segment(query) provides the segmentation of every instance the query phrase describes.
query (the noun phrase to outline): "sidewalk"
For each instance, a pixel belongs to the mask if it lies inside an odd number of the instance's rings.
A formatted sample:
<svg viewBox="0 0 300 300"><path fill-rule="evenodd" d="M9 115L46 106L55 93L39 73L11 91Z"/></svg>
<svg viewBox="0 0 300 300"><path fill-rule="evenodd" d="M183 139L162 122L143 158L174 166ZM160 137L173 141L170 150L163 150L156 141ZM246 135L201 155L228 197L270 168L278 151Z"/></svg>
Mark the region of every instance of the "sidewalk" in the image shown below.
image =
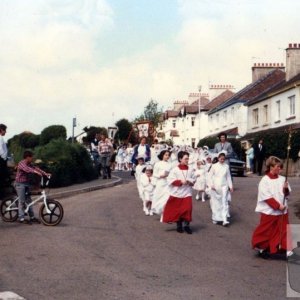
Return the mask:
<svg viewBox="0 0 300 300"><path fill-rule="evenodd" d="M91 181L80 184L75 184L70 186L58 188L51 188L49 193L49 197L52 198L60 198L69 197L76 194L88 192L100 189L114 186L122 183L122 178L112 175L112 179L107 179L105 180L101 178Z"/></svg>

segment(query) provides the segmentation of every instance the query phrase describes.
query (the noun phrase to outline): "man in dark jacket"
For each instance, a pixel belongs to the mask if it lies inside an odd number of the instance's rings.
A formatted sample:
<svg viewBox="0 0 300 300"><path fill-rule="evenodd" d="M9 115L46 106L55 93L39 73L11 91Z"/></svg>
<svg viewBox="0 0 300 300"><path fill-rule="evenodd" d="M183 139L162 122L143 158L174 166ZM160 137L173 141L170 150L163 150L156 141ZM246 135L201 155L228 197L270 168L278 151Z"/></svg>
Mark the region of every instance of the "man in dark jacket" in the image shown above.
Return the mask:
<svg viewBox="0 0 300 300"><path fill-rule="evenodd" d="M257 173L260 177L262 174L262 169L264 161L266 157L266 148L264 144L263 143L263 139L260 139L258 143L254 145L254 172L258 172Z"/></svg>

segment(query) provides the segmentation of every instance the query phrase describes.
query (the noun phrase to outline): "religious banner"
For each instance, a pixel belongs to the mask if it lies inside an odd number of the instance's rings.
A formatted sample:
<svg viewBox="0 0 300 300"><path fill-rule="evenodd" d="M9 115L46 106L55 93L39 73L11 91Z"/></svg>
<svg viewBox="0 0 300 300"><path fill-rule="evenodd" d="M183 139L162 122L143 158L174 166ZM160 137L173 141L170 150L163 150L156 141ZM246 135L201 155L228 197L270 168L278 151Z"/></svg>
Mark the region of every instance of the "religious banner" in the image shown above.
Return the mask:
<svg viewBox="0 0 300 300"><path fill-rule="evenodd" d="M144 136L144 137L148 137L149 135L150 122L148 121L143 121L145 122L140 122L136 124L137 128L138 128L139 136L140 138Z"/></svg>

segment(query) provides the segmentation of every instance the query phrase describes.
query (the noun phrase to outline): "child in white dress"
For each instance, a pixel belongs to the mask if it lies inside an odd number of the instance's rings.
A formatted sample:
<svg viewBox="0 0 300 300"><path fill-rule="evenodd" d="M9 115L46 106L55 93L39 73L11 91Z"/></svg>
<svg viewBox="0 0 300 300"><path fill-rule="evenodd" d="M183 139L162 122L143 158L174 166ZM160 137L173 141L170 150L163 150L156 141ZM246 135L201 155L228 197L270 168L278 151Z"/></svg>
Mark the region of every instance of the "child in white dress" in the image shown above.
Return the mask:
<svg viewBox="0 0 300 300"><path fill-rule="evenodd" d="M145 167L144 160L144 158L142 157L137 158L138 164L136 167L135 172L135 177L137 185L137 187L140 199L143 201L143 191L140 179L141 177L142 172Z"/></svg>
<svg viewBox="0 0 300 300"><path fill-rule="evenodd" d="M166 203L169 197L169 186L167 180L167 178L170 172L171 168L171 164L169 161L170 155L170 151L166 150L162 150L162 151L158 156L159 161L155 163L154 167L153 176L155 178L156 184L155 191L154 191L152 207L153 211L157 214L161 214Z"/></svg>
<svg viewBox="0 0 300 300"><path fill-rule="evenodd" d="M153 211L151 207L152 206L152 202L154 190L155 187L153 183L153 179L152 174L153 176L153 170L151 165L147 165L147 167L145 167L145 171L141 174L140 180L143 192L143 209L146 215L150 215L151 216L153 215Z"/></svg>
<svg viewBox="0 0 300 300"><path fill-rule="evenodd" d="M218 156L218 162L212 165L210 172L211 196L210 200L212 213L212 220L215 225L219 222L223 222L223 226L227 226L230 222L227 220L229 213L229 206L228 201L230 196L228 192L233 192L233 186L228 164L224 162L226 158L225 153L220 152Z"/></svg>
<svg viewBox="0 0 300 300"><path fill-rule="evenodd" d="M198 160L197 163L197 167L194 173L195 178L196 176L196 181L193 187L194 190L196 190L196 200L199 200L200 198L200 193L201 195L202 202L205 202L205 195L206 183L205 166L205 162Z"/></svg>

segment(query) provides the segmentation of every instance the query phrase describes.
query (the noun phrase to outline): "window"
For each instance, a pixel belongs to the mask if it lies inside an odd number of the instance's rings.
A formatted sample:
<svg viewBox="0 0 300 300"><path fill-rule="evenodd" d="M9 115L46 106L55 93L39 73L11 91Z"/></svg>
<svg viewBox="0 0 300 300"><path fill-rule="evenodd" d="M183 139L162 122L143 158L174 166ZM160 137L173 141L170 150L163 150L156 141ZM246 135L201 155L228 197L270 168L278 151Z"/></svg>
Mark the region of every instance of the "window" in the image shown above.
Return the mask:
<svg viewBox="0 0 300 300"><path fill-rule="evenodd" d="M192 117L191 120L191 126L194 127L195 125L195 117Z"/></svg>
<svg viewBox="0 0 300 300"><path fill-rule="evenodd" d="M223 113L223 125L226 126L227 124L227 111L226 109Z"/></svg>
<svg viewBox="0 0 300 300"><path fill-rule="evenodd" d="M252 123L255 127L256 126L258 125L259 117L258 112L259 114L258 108L254 109L253 108L252 115Z"/></svg>
<svg viewBox="0 0 300 300"><path fill-rule="evenodd" d="M288 97L289 107L289 116L294 116L295 114L295 95Z"/></svg>
<svg viewBox="0 0 300 300"><path fill-rule="evenodd" d="M210 131L211 133L213 126L213 118L211 115L209 119L209 123L210 127L209 125Z"/></svg>
<svg viewBox="0 0 300 300"><path fill-rule="evenodd" d="M196 146L195 147L196 139L194 138L191 139L191 144L192 148L195 148Z"/></svg>
<svg viewBox="0 0 300 300"><path fill-rule="evenodd" d="M231 124L235 123L234 122L234 119L235 111L233 106L231 109Z"/></svg>
<svg viewBox="0 0 300 300"><path fill-rule="evenodd" d="M263 119L264 117L263 121L264 119L264 124L267 124L268 122L268 105L264 105L263 108Z"/></svg>
<svg viewBox="0 0 300 300"><path fill-rule="evenodd" d="M276 120L280 120L280 115L281 113L280 108L281 110L280 105L280 100L276 101Z"/></svg>
<svg viewBox="0 0 300 300"><path fill-rule="evenodd" d="M216 128L219 128L219 114L216 114Z"/></svg>
<svg viewBox="0 0 300 300"><path fill-rule="evenodd" d="M172 127L175 128L176 128L176 120L172 120Z"/></svg>

